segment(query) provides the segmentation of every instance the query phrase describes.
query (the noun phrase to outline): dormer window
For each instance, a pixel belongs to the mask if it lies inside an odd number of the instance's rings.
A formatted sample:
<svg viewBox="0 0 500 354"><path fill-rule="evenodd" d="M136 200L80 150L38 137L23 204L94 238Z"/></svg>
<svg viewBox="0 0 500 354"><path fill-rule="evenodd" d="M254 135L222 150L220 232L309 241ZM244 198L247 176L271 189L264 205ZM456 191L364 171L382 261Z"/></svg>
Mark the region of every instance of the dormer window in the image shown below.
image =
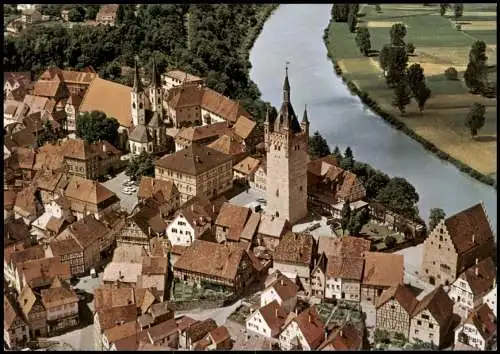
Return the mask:
<svg viewBox="0 0 500 354"><path fill-rule="evenodd" d="M276 192L276 197L279 197L279 189L277 189Z"/></svg>

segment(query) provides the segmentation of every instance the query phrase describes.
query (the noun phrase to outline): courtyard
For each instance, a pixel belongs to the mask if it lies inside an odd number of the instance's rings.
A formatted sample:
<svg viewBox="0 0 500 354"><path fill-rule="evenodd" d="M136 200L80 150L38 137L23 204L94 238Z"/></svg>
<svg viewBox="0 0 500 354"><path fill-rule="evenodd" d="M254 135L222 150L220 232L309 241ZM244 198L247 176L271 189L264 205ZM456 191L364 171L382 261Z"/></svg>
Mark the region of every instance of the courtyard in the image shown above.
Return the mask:
<svg viewBox="0 0 500 354"><path fill-rule="evenodd" d="M138 203L137 192L133 192L130 196L122 192L123 184L129 177L125 175L125 171L122 171L113 178L107 181L102 183L104 186L116 194L120 199L120 204L122 209L130 213L137 204Z"/></svg>

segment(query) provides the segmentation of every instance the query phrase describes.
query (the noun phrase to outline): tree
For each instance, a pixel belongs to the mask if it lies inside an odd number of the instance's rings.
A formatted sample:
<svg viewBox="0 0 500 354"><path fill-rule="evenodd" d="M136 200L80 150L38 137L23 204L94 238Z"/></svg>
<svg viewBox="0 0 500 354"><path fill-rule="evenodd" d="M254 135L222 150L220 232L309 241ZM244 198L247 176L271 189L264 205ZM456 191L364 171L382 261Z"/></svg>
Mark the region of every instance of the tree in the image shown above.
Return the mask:
<svg viewBox="0 0 500 354"><path fill-rule="evenodd" d="M393 105L397 107L400 111L403 116L405 115L405 106L407 106L410 102L410 94L406 78L401 78L397 83L394 92Z"/></svg>
<svg viewBox="0 0 500 354"><path fill-rule="evenodd" d="M397 240L394 236L390 235L387 235L384 240L384 242L387 248L391 248L395 246L397 242Z"/></svg>
<svg viewBox="0 0 500 354"><path fill-rule="evenodd" d="M358 8L354 5L350 5L349 13L348 14L348 18L347 22L348 22L349 31L352 33L356 32L357 20L357 14Z"/></svg>
<svg viewBox="0 0 500 354"><path fill-rule="evenodd" d="M57 136L53 129L52 124L50 120L46 120L44 124L44 128L42 132L38 135L37 140L37 145L39 146L43 146L46 142L52 143L57 141Z"/></svg>
<svg viewBox="0 0 500 354"><path fill-rule="evenodd" d="M480 79L482 75L480 70L483 70L483 67L473 62L469 62L466 69L464 73L464 80L466 85L469 89L471 93L475 94L479 93L483 91L484 85Z"/></svg>
<svg viewBox="0 0 500 354"><path fill-rule="evenodd" d="M385 51L383 60L386 65L385 69L387 72L386 77L386 81L389 87L393 85L398 83L405 74L408 61L408 55L404 46L394 46L386 45L384 51Z"/></svg>
<svg viewBox="0 0 500 354"><path fill-rule="evenodd" d="M384 173L383 173L379 171L375 171L377 172L367 179L366 183L365 183L367 199L368 198L372 200L375 199L381 189L382 190L390 181L390 177Z"/></svg>
<svg viewBox="0 0 500 354"><path fill-rule="evenodd" d="M467 115L465 125L470 129L472 137L476 136L479 129L483 127L485 123L485 117L486 109L484 105L478 103L474 103L471 107Z"/></svg>
<svg viewBox="0 0 500 354"><path fill-rule="evenodd" d="M369 211L367 208L363 208L352 216L351 216L348 228L350 236L351 235L358 235L360 232L362 228L369 220Z"/></svg>
<svg viewBox="0 0 500 354"><path fill-rule="evenodd" d="M144 151L140 153L142 154L132 157L132 158L126 168L125 173L130 178L135 181L139 181L141 176L154 176L154 171L153 156Z"/></svg>
<svg viewBox="0 0 500 354"><path fill-rule="evenodd" d="M462 17L464 8L463 4L454 4L454 14L455 20L456 20L461 17Z"/></svg>
<svg viewBox="0 0 500 354"><path fill-rule="evenodd" d="M83 22L85 17L85 10L80 6L75 6L70 9L68 14L68 18L70 22Z"/></svg>
<svg viewBox="0 0 500 354"><path fill-rule="evenodd" d="M381 68L385 71L387 71L391 61L390 57L391 53L391 46L389 45L384 45L379 54L379 60Z"/></svg>
<svg viewBox="0 0 500 354"><path fill-rule="evenodd" d="M341 213L341 226L343 235L346 229L347 231L351 221L351 211L350 204L348 200L347 199L344 203Z"/></svg>
<svg viewBox="0 0 500 354"><path fill-rule="evenodd" d="M414 54L416 49L414 44L413 43L410 43L406 44L406 49L408 54Z"/></svg>
<svg viewBox="0 0 500 354"><path fill-rule="evenodd" d="M342 153L340 151L339 147L337 146L336 145L332 154L335 159L339 162L343 159Z"/></svg>
<svg viewBox="0 0 500 354"><path fill-rule="evenodd" d="M101 140L105 140L117 147L118 141L118 133L119 123L115 118L107 117L105 113L98 111L94 111L90 112L86 112L77 117L76 122L76 136L83 139L90 144L95 143Z"/></svg>
<svg viewBox="0 0 500 354"><path fill-rule="evenodd" d="M382 330L378 328L376 328L374 332L374 339L376 343L388 342L389 340L389 334L386 330Z"/></svg>
<svg viewBox="0 0 500 354"><path fill-rule="evenodd" d="M444 74L447 80L458 80L458 74L457 70L453 67L450 67L445 70Z"/></svg>
<svg viewBox="0 0 500 354"><path fill-rule="evenodd" d="M430 97L431 95L431 90L426 86L425 82L421 82L417 87L416 92L414 93L420 112L422 112L424 108L425 104Z"/></svg>
<svg viewBox="0 0 500 354"><path fill-rule="evenodd" d="M353 154L352 149L348 146L345 151L344 153L344 157L346 158L351 157L349 158L353 158Z"/></svg>
<svg viewBox="0 0 500 354"><path fill-rule="evenodd" d="M400 23L396 23L394 24L393 24L390 30L390 40L392 45L395 46L405 46L404 40L403 40L407 33L406 27L404 24Z"/></svg>
<svg viewBox="0 0 500 354"><path fill-rule="evenodd" d="M371 47L370 34L368 28L365 26L361 26L358 30L355 38L357 45L362 53L367 57L369 53L371 49Z"/></svg>
<svg viewBox="0 0 500 354"><path fill-rule="evenodd" d="M449 4L440 4L440 15L443 16L444 16L446 12L448 7L449 7Z"/></svg>
<svg viewBox="0 0 500 354"><path fill-rule="evenodd" d="M351 171L354 165L354 161L353 157L347 157L347 156L343 158L340 163L340 168L341 168L347 171Z"/></svg>
<svg viewBox="0 0 500 354"><path fill-rule="evenodd" d="M417 88L419 84L425 80L425 77L423 73L423 69L420 64L416 63L415 63L411 65L410 65L407 70L407 75L409 86L413 93L415 94Z"/></svg>
<svg viewBox="0 0 500 354"><path fill-rule="evenodd" d="M439 208L433 208L430 210L429 221L429 231L431 231L436 227L439 222L440 221L446 217L446 215L443 209Z"/></svg>
<svg viewBox="0 0 500 354"><path fill-rule="evenodd" d="M319 132L320 131L315 131L312 137L309 137L309 154L311 157L311 159L321 158L322 157L330 155L330 149L327 142L325 138L323 138Z"/></svg>
<svg viewBox="0 0 500 354"><path fill-rule="evenodd" d="M393 177L384 188L380 190L376 198L376 200L390 210L407 218L413 218L415 213L414 205L419 201L419 196L415 189L416 188L405 179L400 177Z"/></svg>
<svg viewBox="0 0 500 354"><path fill-rule="evenodd" d="M332 15L335 22L347 22L349 10L349 4L334 4L332 8Z"/></svg>
<svg viewBox="0 0 500 354"><path fill-rule="evenodd" d="M477 63L478 61L485 62L487 59L486 52L487 46L485 42L480 40L478 40L473 43L469 52L469 62Z"/></svg>

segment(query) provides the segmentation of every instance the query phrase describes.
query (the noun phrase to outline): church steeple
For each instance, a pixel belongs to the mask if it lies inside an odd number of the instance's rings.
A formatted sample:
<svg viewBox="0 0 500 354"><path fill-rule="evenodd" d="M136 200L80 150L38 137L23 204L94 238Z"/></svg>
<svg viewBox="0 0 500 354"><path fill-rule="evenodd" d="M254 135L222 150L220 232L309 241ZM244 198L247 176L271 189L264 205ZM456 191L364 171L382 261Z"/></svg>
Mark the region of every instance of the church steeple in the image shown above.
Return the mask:
<svg viewBox="0 0 500 354"><path fill-rule="evenodd" d="M307 110L307 105L306 103L303 116L302 121L302 123L309 123L308 115Z"/></svg>
<svg viewBox="0 0 500 354"><path fill-rule="evenodd" d="M153 55L152 62L152 75L151 86L155 88L159 87L160 86L160 82L158 76L157 68L155 58Z"/></svg>
<svg viewBox="0 0 500 354"><path fill-rule="evenodd" d="M285 78L283 88L283 101L288 103L289 101L290 103L290 85L288 77L288 66L286 66L285 69Z"/></svg>
<svg viewBox="0 0 500 354"><path fill-rule="evenodd" d="M142 92L143 89L142 86L139 74L139 71L137 61L137 56L135 59L134 79L134 84L133 88L134 92Z"/></svg>

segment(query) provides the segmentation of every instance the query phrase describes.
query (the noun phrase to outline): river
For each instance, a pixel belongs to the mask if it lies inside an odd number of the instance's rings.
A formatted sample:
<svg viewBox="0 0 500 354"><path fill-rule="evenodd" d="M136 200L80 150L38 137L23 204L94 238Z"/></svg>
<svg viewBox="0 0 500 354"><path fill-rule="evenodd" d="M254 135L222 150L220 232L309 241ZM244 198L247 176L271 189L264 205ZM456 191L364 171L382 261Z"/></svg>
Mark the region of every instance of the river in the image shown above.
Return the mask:
<svg viewBox="0 0 500 354"><path fill-rule="evenodd" d="M497 194L495 189L471 178L449 163L439 159L410 138L392 127L369 111L365 109L357 96L352 96L340 78L335 75L331 61L327 58L327 51L323 41L323 33L329 22L332 5L324 4L282 4L267 21L250 54L252 67L250 75L261 91L263 100L269 101L277 108L281 105L283 79L286 62L289 61L289 76L291 88L291 100L297 114L301 117L306 103L311 124L311 133L317 129L327 140L332 149L337 144L343 152L348 145L352 148L355 159L366 162L392 176L402 176L415 186L420 197L419 208L421 216L427 221L430 209L434 207L442 207L448 216L482 201L485 206L495 234L497 219Z"/></svg>

